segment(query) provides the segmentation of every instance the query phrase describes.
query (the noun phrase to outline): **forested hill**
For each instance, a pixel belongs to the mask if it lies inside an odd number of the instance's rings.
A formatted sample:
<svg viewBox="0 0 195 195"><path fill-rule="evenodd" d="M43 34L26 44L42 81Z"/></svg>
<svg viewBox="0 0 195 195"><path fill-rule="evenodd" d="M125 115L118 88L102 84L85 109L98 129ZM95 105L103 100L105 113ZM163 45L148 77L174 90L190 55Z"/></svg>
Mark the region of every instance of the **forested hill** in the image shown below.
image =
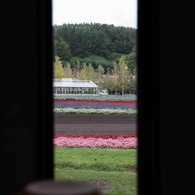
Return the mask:
<svg viewBox="0 0 195 195"><path fill-rule="evenodd" d="M135 71L135 67L136 49L136 29L132 28L122 27L111 25L95 23L83 23L81 24L71 24L55 25L53 26L54 32L54 52L55 56L58 56L63 63L68 62L70 63L72 68L78 61L81 63L91 64L96 69L100 63L103 66L105 70L113 68L113 62L118 63L120 57L125 55L125 60L128 67L132 72Z"/></svg>

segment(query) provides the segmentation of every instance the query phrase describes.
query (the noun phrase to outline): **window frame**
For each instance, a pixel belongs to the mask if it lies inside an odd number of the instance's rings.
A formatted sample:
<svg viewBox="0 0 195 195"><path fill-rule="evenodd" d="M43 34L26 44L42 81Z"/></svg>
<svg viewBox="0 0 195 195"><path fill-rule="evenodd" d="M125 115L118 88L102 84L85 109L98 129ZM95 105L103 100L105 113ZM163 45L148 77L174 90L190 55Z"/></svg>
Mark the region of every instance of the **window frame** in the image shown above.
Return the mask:
<svg viewBox="0 0 195 195"><path fill-rule="evenodd" d="M153 194L160 194L160 144L160 130L159 123L160 119L159 104L160 99L159 80L159 30L159 1L144 1L138 0L138 19L137 42L137 89L138 93L137 97L138 105L137 121L138 141L138 195ZM52 86L53 76L52 63L53 59L52 16L52 1L42 0L44 1L38 1L38 18L37 22L38 26L38 58L41 69L38 76L40 80L41 85L37 86L40 94L39 105L42 111L39 115L39 129L41 133L37 141L39 146L37 151L38 157L38 177L43 179L52 178L54 177L53 169L54 165L53 160L54 155L53 152L53 97Z"/></svg>

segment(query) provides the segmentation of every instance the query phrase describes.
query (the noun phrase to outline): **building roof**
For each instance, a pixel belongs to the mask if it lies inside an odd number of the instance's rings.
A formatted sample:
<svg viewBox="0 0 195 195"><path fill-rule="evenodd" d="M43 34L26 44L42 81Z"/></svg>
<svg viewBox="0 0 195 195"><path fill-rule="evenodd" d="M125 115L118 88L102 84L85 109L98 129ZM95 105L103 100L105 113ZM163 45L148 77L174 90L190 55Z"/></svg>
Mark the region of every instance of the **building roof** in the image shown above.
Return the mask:
<svg viewBox="0 0 195 195"><path fill-rule="evenodd" d="M82 87L93 88L97 88L100 86L98 86L93 82L89 80L81 80L68 78L64 78L62 79L54 79L53 86L54 87Z"/></svg>

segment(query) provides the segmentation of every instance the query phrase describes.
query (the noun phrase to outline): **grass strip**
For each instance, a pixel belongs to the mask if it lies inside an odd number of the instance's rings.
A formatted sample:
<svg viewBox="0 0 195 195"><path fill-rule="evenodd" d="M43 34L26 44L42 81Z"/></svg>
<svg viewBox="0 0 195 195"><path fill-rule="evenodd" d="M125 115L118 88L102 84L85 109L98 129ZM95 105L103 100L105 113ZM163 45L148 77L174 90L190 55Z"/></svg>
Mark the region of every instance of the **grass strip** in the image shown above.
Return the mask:
<svg viewBox="0 0 195 195"><path fill-rule="evenodd" d="M137 149L113 149L85 148L62 148L54 147L54 176L55 180L65 180L82 181L86 181L90 182L95 185L106 195L137 195L137 174L136 170L137 162Z"/></svg>

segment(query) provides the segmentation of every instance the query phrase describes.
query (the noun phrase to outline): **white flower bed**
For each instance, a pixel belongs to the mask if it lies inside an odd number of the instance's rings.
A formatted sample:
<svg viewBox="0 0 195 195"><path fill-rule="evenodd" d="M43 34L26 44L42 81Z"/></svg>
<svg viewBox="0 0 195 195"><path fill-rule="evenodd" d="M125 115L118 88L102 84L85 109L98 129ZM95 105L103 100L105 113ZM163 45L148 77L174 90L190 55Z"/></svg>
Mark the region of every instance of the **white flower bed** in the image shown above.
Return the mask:
<svg viewBox="0 0 195 195"><path fill-rule="evenodd" d="M78 109L72 108L54 108L54 113L60 113L77 114L106 114L104 115L109 114L132 114L137 113L137 110L135 109L99 109L87 108L89 109L82 108Z"/></svg>

